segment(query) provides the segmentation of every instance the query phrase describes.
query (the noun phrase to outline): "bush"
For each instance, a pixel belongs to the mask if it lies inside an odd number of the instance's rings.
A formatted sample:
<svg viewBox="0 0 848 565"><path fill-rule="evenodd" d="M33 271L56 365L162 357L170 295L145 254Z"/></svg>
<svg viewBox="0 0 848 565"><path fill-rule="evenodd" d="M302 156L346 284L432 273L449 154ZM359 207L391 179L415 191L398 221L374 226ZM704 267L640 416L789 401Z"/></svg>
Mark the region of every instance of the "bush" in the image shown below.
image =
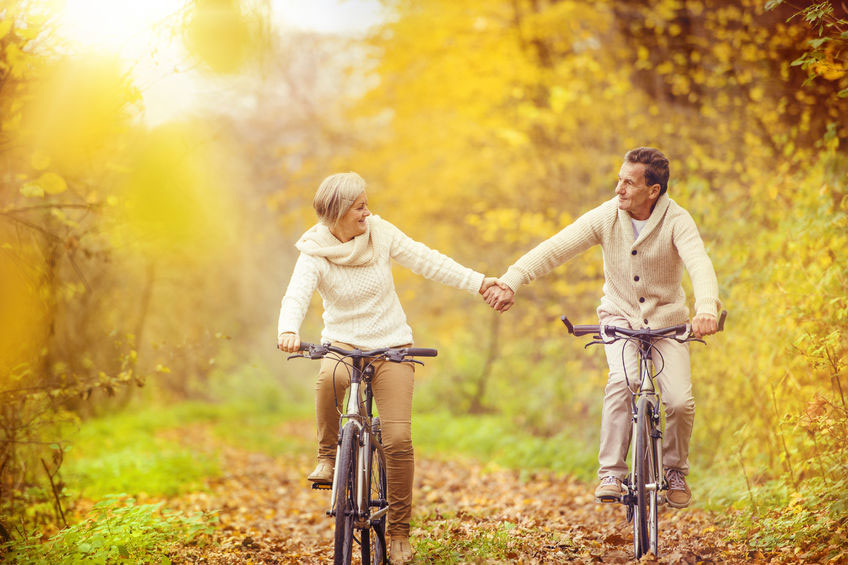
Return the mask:
<svg viewBox="0 0 848 565"><path fill-rule="evenodd" d="M216 517L199 514L188 516L161 510L162 503L141 505L135 505L135 499L120 495L113 495L105 498L94 506L89 518L76 525L63 529L43 543L40 532L33 532L23 540L8 543L3 546L4 558L12 563L27 564L50 564L105 563L126 560L136 563L171 563L166 552L171 545L179 542L186 543L203 534L210 534Z"/></svg>

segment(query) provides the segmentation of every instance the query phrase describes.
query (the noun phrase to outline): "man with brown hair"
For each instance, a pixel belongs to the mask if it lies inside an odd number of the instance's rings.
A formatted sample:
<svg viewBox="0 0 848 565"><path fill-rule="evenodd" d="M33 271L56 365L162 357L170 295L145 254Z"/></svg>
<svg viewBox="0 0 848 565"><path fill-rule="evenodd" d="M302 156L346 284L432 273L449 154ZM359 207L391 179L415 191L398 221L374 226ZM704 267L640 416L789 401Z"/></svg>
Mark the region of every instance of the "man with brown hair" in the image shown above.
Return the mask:
<svg viewBox="0 0 848 565"><path fill-rule="evenodd" d="M514 304L514 291L595 245L602 245L604 261L604 293L597 311L601 324L635 328L650 327L657 328L686 323L689 318L689 310L681 283L683 268L689 273L695 296L695 313L691 327L697 337L715 333L720 305L716 275L692 217L666 194L669 172L668 160L658 149L642 147L627 152L620 170L614 198L591 210L517 260L484 296L489 305L502 313ZM666 411L663 463L669 485L668 503L680 509L691 504L691 493L685 479L689 469L688 450L694 418L694 399L692 393L688 345L671 340L659 340L656 345L664 364L657 381ZM625 340L604 346L610 373L604 396L599 457L599 484L594 494L599 502L614 502L620 499L623 478L627 475L626 457L631 435L630 393L627 384L638 385L638 356L634 347L625 347Z"/></svg>

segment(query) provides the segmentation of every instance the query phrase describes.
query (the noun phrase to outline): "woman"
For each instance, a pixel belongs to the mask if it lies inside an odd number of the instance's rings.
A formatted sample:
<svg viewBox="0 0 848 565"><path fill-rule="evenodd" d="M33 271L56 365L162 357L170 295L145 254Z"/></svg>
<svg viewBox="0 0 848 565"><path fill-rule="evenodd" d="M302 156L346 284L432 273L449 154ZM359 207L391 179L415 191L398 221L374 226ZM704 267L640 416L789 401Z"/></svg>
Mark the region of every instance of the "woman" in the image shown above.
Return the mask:
<svg viewBox="0 0 848 565"><path fill-rule="evenodd" d="M278 327L278 343L281 351L296 352L301 341L298 332L315 289L321 296L324 304L322 343L330 342L340 347L367 349L412 345L412 332L394 288L391 267L392 259L423 276L453 287L482 294L494 281L411 239L389 222L371 214L367 206L366 182L355 172L331 175L322 182L312 202L320 222L305 232L296 244L300 254L282 303ZM390 554L393 563L410 561L412 554L409 538L414 463L411 439L411 421L413 382L413 364L377 361L372 382L373 392L382 424L382 440L386 455L389 507L388 532L391 539ZM316 384L316 408L318 439L318 464L307 479L317 482L331 482L338 434L338 416L345 390L349 385L348 371L333 359L326 358L322 362Z"/></svg>

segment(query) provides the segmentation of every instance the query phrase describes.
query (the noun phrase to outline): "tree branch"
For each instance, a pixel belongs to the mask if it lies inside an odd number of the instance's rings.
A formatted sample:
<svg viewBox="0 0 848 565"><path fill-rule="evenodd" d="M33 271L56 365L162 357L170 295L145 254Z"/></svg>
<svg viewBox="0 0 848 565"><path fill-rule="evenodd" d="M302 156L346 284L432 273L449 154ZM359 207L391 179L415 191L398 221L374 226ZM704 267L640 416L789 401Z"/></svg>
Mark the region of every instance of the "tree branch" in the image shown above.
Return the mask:
<svg viewBox="0 0 848 565"><path fill-rule="evenodd" d="M49 481L59 515L63 524L67 529L68 525L61 504L58 492L55 484L53 480L53 476L50 472L46 463L42 457L41 462L46 473Z"/></svg>

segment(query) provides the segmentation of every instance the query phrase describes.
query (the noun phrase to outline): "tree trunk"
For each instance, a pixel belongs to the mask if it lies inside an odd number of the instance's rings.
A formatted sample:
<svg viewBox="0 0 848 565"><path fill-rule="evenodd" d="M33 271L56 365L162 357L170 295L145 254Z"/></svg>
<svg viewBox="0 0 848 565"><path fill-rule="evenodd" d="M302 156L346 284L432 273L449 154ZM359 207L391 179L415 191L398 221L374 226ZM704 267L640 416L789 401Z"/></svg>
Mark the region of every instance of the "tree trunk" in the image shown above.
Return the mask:
<svg viewBox="0 0 848 565"><path fill-rule="evenodd" d="M491 408L484 405L484 400L487 384L493 367L495 362L499 356L499 333L501 314L492 312L489 330L489 346L483 368L477 380L475 390L470 400L469 413L476 414L481 414L491 412Z"/></svg>

